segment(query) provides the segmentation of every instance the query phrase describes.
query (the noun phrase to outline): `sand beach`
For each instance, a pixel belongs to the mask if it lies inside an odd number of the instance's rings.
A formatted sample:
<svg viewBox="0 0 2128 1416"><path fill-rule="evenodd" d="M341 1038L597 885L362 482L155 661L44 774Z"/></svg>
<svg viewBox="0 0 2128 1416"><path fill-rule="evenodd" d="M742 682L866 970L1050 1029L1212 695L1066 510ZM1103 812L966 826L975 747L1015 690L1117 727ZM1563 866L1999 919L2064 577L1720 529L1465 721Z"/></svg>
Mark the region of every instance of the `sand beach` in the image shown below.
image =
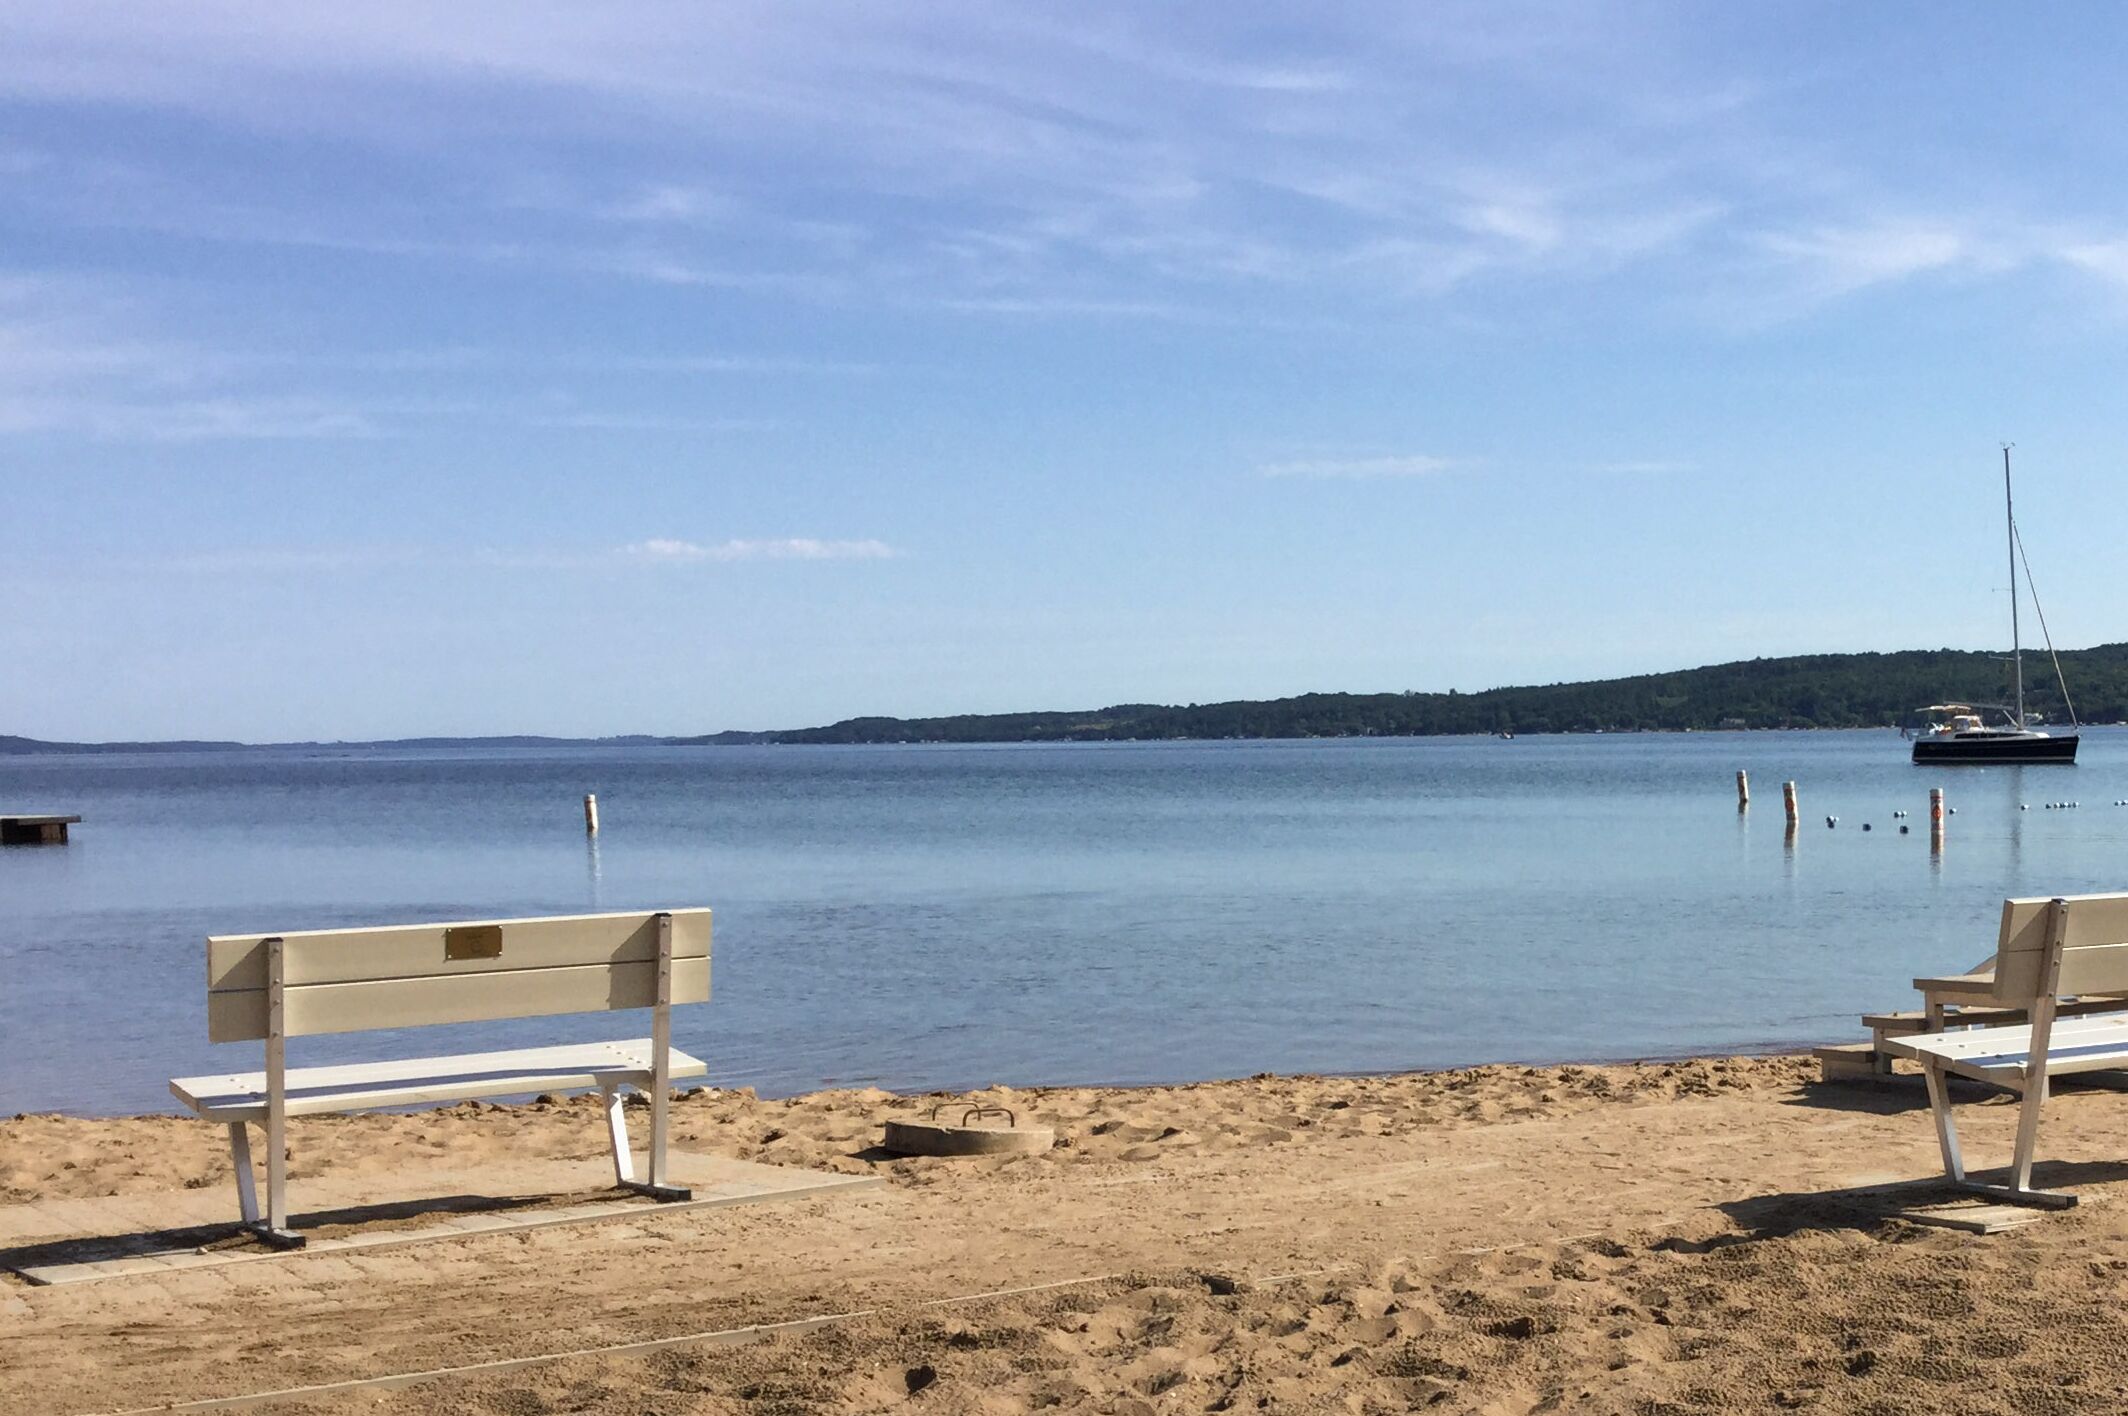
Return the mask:
<svg viewBox="0 0 2128 1416"><path fill-rule="evenodd" d="M885 1179L864 1193L737 1209L658 1213L353 1254L296 1254L196 1271L47 1288L0 1278L0 1409L30 1414L117 1411L433 1371L412 1385L289 1395L261 1409L331 1412L832 1412L1539 1411L2111 1412L2127 1408L2128 1213L2116 1206L2128 1096L2067 1084L2048 1112L2039 1182L2075 1187L2084 1204L2006 1233L1975 1235L1901 1220L1937 1161L1919 1086L1822 1086L1806 1058L1768 1057L1583 1067L1499 1067L1381 1078L1263 1077L1174 1087L980 1092L1059 1132L1049 1153L997 1161L894 1159L875 1148L883 1119L921 1115L939 1099L845 1090L779 1100L703 1089L675 1104L678 1149ZM0 1203L225 1191L229 1166L216 1128L173 1117L88 1120L40 1114L0 1123ZM599 1154L590 1100L303 1120L294 1131L293 1182L373 1177L381 1199L424 1162ZM1975 1097L1961 1117L1977 1160L2005 1153L2015 1108ZM817 1318L833 1321L744 1343L693 1341L635 1353L584 1350ZM477 1364L575 1353L498 1371Z"/></svg>

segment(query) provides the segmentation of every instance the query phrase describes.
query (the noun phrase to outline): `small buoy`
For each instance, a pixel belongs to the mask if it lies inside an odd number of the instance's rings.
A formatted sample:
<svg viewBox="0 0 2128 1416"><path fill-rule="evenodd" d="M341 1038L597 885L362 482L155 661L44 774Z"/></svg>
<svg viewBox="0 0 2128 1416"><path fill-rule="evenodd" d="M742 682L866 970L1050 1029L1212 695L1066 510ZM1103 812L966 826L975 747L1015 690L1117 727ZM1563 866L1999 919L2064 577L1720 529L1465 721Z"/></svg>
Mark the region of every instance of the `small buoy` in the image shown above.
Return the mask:
<svg viewBox="0 0 2128 1416"><path fill-rule="evenodd" d="M1900 834L1908 834L1910 829L1907 825L1902 824L1900 827Z"/></svg>
<svg viewBox="0 0 2128 1416"><path fill-rule="evenodd" d="M1948 814L1956 814L1957 809L1955 806L1946 808Z"/></svg>
<svg viewBox="0 0 2128 1416"><path fill-rule="evenodd" d="M1861 828L1864 832L1868 832L1872 830L1872 827L1870 823L1864 822Z"/></svg>
<svg viewBox="0 0 2128 1416"><path fill-rule="evenodd" d="M2030 810L2028 804L2020 803L2019 808L2020 811Z"/></svg>
<svg viewBox="0 0 2128 1416"><path fill-rule="evenodd" d="M1826 824L1829 829L1835 827L1837 822L1837 817L1828 815L1826 818Z"/></svg>

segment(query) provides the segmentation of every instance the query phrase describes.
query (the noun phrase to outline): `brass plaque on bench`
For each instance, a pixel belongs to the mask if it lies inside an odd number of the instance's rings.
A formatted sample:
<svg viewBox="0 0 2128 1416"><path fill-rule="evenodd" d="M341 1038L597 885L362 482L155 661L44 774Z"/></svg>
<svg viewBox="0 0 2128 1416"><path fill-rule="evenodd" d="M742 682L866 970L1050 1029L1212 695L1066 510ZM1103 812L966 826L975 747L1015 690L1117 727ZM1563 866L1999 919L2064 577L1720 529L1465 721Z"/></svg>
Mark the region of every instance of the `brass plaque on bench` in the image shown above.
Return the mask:
<svg viewBox="0 0 2128 1416"><path fill-rule="evenodd" d="M444 935L446 960L487 959L500 957L502 944L502 929L500 925L471 925L445 928Z"/></svg>

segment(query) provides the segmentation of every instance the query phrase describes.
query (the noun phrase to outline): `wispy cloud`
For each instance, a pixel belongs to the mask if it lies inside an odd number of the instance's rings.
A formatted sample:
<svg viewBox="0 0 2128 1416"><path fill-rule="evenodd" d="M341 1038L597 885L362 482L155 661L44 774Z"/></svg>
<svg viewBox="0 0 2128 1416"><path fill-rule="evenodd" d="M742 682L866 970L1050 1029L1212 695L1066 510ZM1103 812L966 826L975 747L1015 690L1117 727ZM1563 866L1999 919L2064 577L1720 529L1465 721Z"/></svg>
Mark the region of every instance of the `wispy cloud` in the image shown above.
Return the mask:
<svg viewBox="0 0 2128 1416"><path fill-rule="evenodd" d="M935 302L936 308L978 313L1041 318L1053 316L1169 320L1193 322L1216 317L1172 302L1143 300L1099 299L1058 295L946 298Z"/></svg>
<svg viewBox="0 0 2128 1416"><path fill-rule="evenodd" d="M567 431L609 432L673 432L708 433L763 430L776 426L771 420L731 417L692 417L681 415L594 410L513 412L506 407L492 407L481 410L481 416L526 427Z"/></svg>
<svg viewBox="0 0 2128 1416"><path fill-rule="evenodd" d="M651 538L622 547L622 554L641 561L664 563L732 562L766 560L826 561L831 560L875 560L895 557L899 553L886 543L875 539L840 540L793 537L758 539L733 539L709 545L673 538Z"/></svg>
<svg viewBox="0 0 2128 1416"><path fill-rule="evenodd" d="M1469 465L1459 460L1425 455L1404 455L1351 458L1293 460L1264 464L1257 469L1258 475L1268 479L1289 478L1335 480L1368 480L1425 477L1455 470Z"/></svg>
<svg viewBox="0 0 2128 1416"><path fill-rule="evenodd" d="M2119 286L2128 286L2128 237L2097 241L2072 239L2060 245L2056 253L2060 259L2077 269Z"/></svg>
<svg viewBox="0 0 2128 1416"><path fill-rule="evenodd" d="M653 184L634 195L605 207L602 214L616 221L653 224L668 223L706 227L721 226L738 214L739 207L728 194L696 186L667 182Z"/></svg>
<svg viewBox="0 0 2128 1416"><path fill-rule="evenodd" d="M619 372L682 375L709 374L868 374L882 371L879 364L859 360L721 352L516 349L480 346L444 346L305 354L236 355L232 360L261 367L294 367L381 373L412 373L532 369L579 373Z"/></svg>
<svg viewBox="0 0 2128 1416"><path fill-rule="evenodd" d="M27 17L0 94L173 108L264 132L317 134L394 156L466 102L476 74L481 114L538 113L527 143L503 153L471 137L465 166L402 184L397 207L366 203L322 220L316 210L259 211L259 185L208 169L147 183L41 187L45 209L64 218L424 260L456 259L530 272L557 268L685 289L776 295L829 305L889 303L988 315L1241 322L1329 316L1322 301L1438 300L1485 279L1559 281L1672 253L1733 206L1725 152L1698 136L1710 117L1748 108L1757 86L1679 55L1661 25L1625 37L1602 26L1433 14L1422 24L1327 16L1266 45L1252 35L1151 12L1094 8L1066 22L1013 6L953 3L913 13L874 9L846 16L832 48L773 10L655 30L602 12L532 4L506 32L467 13L416 26L393 6L244 16L211 10L181 23L111 24L107 11ZM593 175L573 159L588 139L611 160ZM1492 122L1527 101L1544 123Z"/></svg>
<svg viewBox="0 0 2128 1416"><path fill-rule="evenodd" d="M182 443L212 441L287 441L359 439L383 436L383 431L360 410L310 398L225 397L160 404L65 410L95 436L119 440Z"/></svg>
<svg viewBox="0 0 2128 1416"><path fill-rule="evenodd" d="M159 568L175 573L210 575L250 573L338 575L379 569L458 568L469 564L504 572L524 570L598 572L625 563L678 565L789 561L872 561L896 558L902 553L879 539L784 538L732 539L706 544L675 538L651 538L608 550L577 546L445 546L408 543L292 546L255 545L176 553L152 562ZM141 563L137 558L125 563L136 570Z"/></svg>
<svg viewBox="0 0 2128 1416"><path fill-rule="evenodd" d="M292 352L221 348L156 332L156 313L139 302L116 298L81 279L0 271L0 435L63 434L110 442L183 443L346 440L411 436L446 424L495 430L532 429L594 433L717 433L755 431L777 426L769 419L670 407L657 392L611 394L608 380L587 396L572 391L564 377L535 393L497 391L495 374L637 374L669 377L865 373L874 366L854 362L714 352L549 351L457 346L366 352ZM465 375L458 388L435 392L452 373Z"/></svg>
<svg viewBox="0 0 2128 1416"><path fill-rule="evenodd" d="M1657 476L1692 472L1698 470L1698 464L1692 460L1672 459L1626 459L1588 463L1586 470L1598 474L1628 476Z"/></svg>
<svg viewBox="0 0 2128 1416"><path fill-rule="evenodd" d="M1886 220L1853 226L1770 233L1760 240L1774 261L1796 271L1806 292L1817 298L1830 298L1929 272L2011 264L2008 255L1985 244L1971 232L1948 223Z"/></svg>
<svg viewBox="0 0 2128 1416"><path fill-rule="evenodd" d="M439 558L433 553L412 546L353 546L236 548L176 555L160 562L161 567L175 573L210 575L237 574L273 575L356 572L387 566L407 566Z"/></svg>
<svg viewBox="0 0 2128 1416"><path fill-rule="evenodd" d="M140 311L75 279L0 273L0 435L64 433L108 441L181 443L215 441L330 439L377 436L380 430L364 413L332 397L229 387L234 361L196 344L142 332Z"/></svg>
<svg viewBox="0 0 2128 1416"><path fill-rule="evenodd" d="M478 5L412 24L408 7L194 7L180 23L84 1L16 15L0 98L173 111L293 148L319 141L388 169L393 199L334 202L309 183L265 183L241 160L126 174L64 154L0 147L0 167L41 223L489 267L506 280L565 275L831 307L910 308L986 317L1261 324L1468 305L1539 289L1513 316L1542 321L1575 304L1615 311L1612 276L1638 280L1623 307L1734 323L1731 306L1762 322L1927 275L1995 276L2047 261L2112 282L2128 217L2097 191L1983 207L1942 193L1970 159L1946 148L1931 163L1898 162L1825 130L1824 78L1785 76L1718 26L1682 22L1661 6L1618 24L1498 7L1312 14L1269 35L1158 9L1088 6L1067 20L1004 4L869 7L840 19L836 46L822 46L796 12L767 6L654 27L599 9L527 2L504 27ZM472 114L456 144L432 146L439 125Z"/></svg>

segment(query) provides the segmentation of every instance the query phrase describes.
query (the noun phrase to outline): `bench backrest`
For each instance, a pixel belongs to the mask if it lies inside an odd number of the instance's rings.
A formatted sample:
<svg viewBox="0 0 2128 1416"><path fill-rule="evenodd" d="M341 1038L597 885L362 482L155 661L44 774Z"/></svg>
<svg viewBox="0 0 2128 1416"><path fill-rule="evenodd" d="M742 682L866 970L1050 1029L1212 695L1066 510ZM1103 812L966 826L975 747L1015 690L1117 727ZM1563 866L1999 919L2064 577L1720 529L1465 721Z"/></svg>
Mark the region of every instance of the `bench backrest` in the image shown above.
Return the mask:
<svg viewBox="0 0 2128 1416"><path fill-rule="evenodd" d="M2128 894L2098 894L2045 899L2005 899L1995 964L1993 993L1995 1000L2011 1006L2028 1006L2044 992L2061 995L2128 993ZM2050 957L2057 944L2060 952L2059 974L2049 991L2047 977Z"/></svg>
<svg viewBox="0 0 2128 1416"><path fill-rule="evenodd" d="M659 1004L659 912L637 912L215 937L207 939L209 1036L215 1042L265 1039L270 1032L270 940L280 939L282 1034L293 1036L647 1007ZM669 1003L707 1002L710 988L711 910L672 910Z"/></svg>

